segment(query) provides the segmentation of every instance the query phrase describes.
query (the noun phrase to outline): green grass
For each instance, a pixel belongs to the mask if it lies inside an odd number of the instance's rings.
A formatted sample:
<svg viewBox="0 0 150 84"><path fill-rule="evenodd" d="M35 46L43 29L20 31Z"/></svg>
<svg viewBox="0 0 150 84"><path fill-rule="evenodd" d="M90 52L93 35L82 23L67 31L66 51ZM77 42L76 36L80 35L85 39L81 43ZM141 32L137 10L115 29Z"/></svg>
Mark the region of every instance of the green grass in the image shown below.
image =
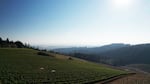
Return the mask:
<svg viewBox="0 0 150 84"><path fill-rule="evenodd" d="M86 83L92 82L109 78L117 75L124 74L125 72L118 70L108 68L102 65L97 64L74 58L72 59L74 60L68 60L68 56L59 55L51 53L48 53L56 57L43 56L37 55L37 53L38 51L30 49L4 48L2 49L1 47L0 52L0 79L2 84L16 83L19 84L25 84L30 83L28 84L35 83L49 83L51 84L56 83L60 84L58 83L73 83L77 84ZM56 71L55 73L50 72L53 70L57 70ZM45 69L40 69L40 68L44 68Z"/></svg>

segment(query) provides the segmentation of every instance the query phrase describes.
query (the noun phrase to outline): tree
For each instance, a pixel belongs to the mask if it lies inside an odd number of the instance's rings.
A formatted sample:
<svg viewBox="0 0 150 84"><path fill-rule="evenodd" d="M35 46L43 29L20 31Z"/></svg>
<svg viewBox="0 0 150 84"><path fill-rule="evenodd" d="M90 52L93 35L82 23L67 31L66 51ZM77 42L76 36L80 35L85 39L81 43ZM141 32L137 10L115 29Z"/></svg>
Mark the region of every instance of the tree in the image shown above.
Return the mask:
<svg viewBox="0 0 150 84"><path fill-rule="evenodd" d="M7 37L6 42L9 43L9 39Z"/></svg>
<svg viewBox="0 0 150 84"><path fill-rule="evenodd" d="M0 48L2 45L2 38L0 36Z"/></svg>
<svg viewBox="0 0 150 84"><path fill-rule="evenodd" d="M24 48L24 46L22 42L18 41L15 42L15 43L18 49L19 48Z"/></svg>
<svg viewBox="0 0 150 84"><path fill-rule="evenodd" d="M2 41L3 41L1 37L0 38L0 43L2 43Z"/></svg>

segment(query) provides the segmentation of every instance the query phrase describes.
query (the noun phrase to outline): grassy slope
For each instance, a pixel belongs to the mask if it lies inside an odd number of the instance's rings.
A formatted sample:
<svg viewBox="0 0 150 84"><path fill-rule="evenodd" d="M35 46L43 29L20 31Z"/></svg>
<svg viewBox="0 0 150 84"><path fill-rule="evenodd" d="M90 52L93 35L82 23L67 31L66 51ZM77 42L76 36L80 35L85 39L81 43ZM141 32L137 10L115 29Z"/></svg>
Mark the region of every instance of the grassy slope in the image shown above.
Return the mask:
<svg viewBox="0 0 150 84"><path fill-rule="evenodd" d="M142 70L143 71L150 73L150 64L129 64L131 65L127 65L127 67L131 67Z"/></svg>
<svg viewBox="0 0 150 84"><path fill-rule="evenodd" d="M50 53L49 54L56 56L54 57L50 57L37 55L37 51L29 49L5 48L6 49L0 49L0 79L2 83L86 83L104 79L121 74L125 73L125 72L108 68L104 67L104 66L81 60L79 59L73 58L73 60L68 60L68 56L58 55ZM57 71L54 73L51 72L53 69ZM45 69L42 70L40 69L41 67Z"/></svg>

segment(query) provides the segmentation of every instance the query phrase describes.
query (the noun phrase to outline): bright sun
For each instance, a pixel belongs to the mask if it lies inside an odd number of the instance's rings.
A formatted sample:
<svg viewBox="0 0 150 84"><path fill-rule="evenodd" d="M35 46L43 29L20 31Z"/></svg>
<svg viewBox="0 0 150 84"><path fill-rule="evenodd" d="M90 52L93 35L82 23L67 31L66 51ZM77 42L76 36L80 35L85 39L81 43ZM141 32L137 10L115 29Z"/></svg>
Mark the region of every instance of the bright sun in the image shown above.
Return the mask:
<svg viewBox="0 0 150 84"><path fill-rule="evenodd" d="M134 0L111 0L113 1L113 5L117 7L127 7L132 5Z"/></svg>

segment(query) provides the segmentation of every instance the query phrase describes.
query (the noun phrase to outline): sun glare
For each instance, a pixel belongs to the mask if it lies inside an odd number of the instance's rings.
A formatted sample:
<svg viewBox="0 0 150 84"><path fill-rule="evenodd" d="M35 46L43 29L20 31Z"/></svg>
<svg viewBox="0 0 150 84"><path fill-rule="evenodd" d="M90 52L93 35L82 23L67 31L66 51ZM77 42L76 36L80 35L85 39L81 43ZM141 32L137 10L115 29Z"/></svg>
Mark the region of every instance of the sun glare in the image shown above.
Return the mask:
<svg viewBox="0 0 150 84"><path fill-rule="evenodd" d="M132 5L134 1L135 0L111 0L113 1L113 5L116 7L128 7Z"/></svg>

